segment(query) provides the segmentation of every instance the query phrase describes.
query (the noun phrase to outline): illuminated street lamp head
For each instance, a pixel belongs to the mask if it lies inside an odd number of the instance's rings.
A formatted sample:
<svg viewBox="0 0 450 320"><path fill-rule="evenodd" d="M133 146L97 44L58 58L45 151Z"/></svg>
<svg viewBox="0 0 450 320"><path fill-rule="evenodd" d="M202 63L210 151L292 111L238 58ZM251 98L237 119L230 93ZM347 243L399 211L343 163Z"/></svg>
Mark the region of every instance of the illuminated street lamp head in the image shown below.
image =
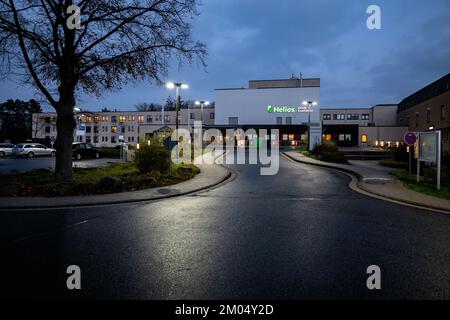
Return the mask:
<svg viewBox="0 0 450 320"><path fill-rule="evenodd" d="M166 84L166 88L170 89L179 88L184 89L188 89L189 87L189 85L185 83L175 82L167 82Z"/></svg>
<svg viewBox="0 0 450 320"><path fill-rule="evenodd" d="M196 100L195 103L196 106L204 104L202 105L207 106L211 105L210 104L210 102L205 100L206 101L200 100Z"/></svg>
<svg viewBox="0 0 450 320"><path fill-rule="evenodd" d="M316 105L319 104L315 101L311 100L306 101L306 100L301 103L305 106L308 105L318 106Z"/></svg>
<svg viewBox="0 0 450 320"><path fill-rule="evenodd" d="M76 107L74 107L73 110L75 112L79 112L82 110L80 108Z"/></svg>

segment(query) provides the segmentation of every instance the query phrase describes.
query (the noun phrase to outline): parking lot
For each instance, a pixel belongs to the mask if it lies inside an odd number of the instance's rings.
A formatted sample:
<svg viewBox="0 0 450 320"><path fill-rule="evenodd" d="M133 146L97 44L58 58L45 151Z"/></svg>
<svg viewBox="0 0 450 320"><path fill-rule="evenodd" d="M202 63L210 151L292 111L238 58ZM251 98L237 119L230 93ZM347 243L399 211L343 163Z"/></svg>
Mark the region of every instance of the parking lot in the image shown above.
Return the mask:
<svg viewBox="0 0 450 320"><path fill-rule="evenodd" d="M12 156L10 157L0 158L0 174L6 174L12 171L23 172L29 171L35 169L47 169L54 170L55 162L55 157L24 158L17 158ZM87 168L92 167L103 167L108 165L114 162L120 162L120 159L108 158L101 158L99 159L91 159L87 160L73 161L73 167Z"/></svg>

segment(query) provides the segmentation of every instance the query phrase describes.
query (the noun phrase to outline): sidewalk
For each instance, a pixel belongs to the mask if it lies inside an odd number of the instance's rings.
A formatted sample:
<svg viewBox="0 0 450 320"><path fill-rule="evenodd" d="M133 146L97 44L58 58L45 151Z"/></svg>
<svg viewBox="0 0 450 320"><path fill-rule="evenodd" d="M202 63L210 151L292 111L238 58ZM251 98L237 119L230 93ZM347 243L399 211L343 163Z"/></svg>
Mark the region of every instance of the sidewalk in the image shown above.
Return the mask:
<svg viewBox="0 0 450 320"><path fill-rule="evenodd" d="M356 187L367 193L389 199L409 204L432 209L446 211L450 214L450 201L445 199L434 197L413 191L403 186L402 182L388 173L395 169L385 167L378 165L377 161L349 161L350 165L330 163L321 161L304 156L297 151L282 152L290 158L295 161L307 164L337 169L355 175L358 179Z"/></svg>
<svg viewBox="0 0 450 320"><path fill-rule="evenodd" d="M17 209L49 208L72 207L79 207L93 205L115 204L122 203L154 200L183 195L209 188L219 184L230 177L231 172L224 167L216 164L201 164L195 165L200 169L200 173L193 178L178 184L159 188L146 189L137 191L101 195L83 196L51 197L0 197L0 210Z"/></svg>

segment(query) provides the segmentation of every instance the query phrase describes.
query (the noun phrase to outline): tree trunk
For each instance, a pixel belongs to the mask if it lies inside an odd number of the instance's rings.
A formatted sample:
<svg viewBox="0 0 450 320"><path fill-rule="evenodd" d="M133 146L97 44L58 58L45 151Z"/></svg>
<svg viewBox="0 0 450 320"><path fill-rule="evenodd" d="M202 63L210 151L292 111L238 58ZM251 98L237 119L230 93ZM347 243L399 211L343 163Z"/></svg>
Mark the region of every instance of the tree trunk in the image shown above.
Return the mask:
<svg viewBox="0 0 450 320"><path fill-rule="evenodd" d="M62 93L60 89L60 101L57 110L57 120L56 124L57 128L56 154L55 173L56 178L61 182L65 184L69 184L73 181L72 158L72 150L73 136L76 123L75 124L73 109L75 105L74 93L69 90L65 90Z"/></svg>

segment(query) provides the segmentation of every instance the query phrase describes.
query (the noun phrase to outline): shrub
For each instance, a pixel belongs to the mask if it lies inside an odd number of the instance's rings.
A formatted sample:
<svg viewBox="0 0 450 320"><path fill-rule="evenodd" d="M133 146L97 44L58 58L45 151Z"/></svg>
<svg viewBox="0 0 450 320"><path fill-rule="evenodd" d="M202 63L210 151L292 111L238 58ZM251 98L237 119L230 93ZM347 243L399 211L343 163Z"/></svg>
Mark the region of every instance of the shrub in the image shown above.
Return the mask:
<svg viewBox="0 0 450 320"><path fill-rule="evenodd" d="M338 148L336 144L331 142L325 142L323 143L315 146L311 153L314 156L318 159L322 161L329 162L346 164L348 162L344 154L338 151Z"/></svg>
<svg viewBox="0 0 450 320"><path fill-rule="evenodd" d="M149 173L153 171L167 172L171 163L170 158L170 152L166 150L162 144L161 140L157 139L150 140L150 145L147 143L141 143L139 149L135 150L134 162L136 166L141 173Z"/></svg>
<svg viewBox="0 0 450 320"><path fill-rule="evenodd" d="M310 152L314 155L320 156L325 154L332 153L339 153L338 148L336 144L332 142L323 142L322 144L318 144L314 146L313 150Z"/></svg>

